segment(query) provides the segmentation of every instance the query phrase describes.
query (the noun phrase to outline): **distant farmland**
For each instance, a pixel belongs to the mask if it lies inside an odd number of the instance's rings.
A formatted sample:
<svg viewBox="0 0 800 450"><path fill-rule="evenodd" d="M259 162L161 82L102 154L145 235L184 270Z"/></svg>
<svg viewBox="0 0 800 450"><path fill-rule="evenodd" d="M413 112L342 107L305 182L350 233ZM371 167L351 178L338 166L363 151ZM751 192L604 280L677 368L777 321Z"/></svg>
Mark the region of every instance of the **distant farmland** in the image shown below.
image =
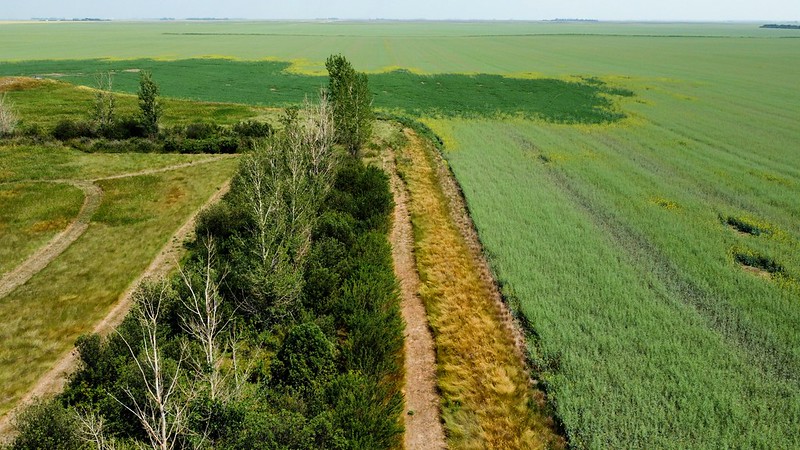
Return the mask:
<svg viewBox="0 0 800 450"><path fill-rule="evenodd" d="M754 24L572 24L496 23L458 24L292 23L104 24L4 25L0 32L4 47L0 75L43 75L91 85L96 70L119 70L119 90L133 90L136 76L120 71L148 64L168 95L205 100L284 106L324 83L319 76L327 54L342 52L361 70L370 70L378 108L420 119L444 139L446 158L462 187L485 248L506 295L526 325L535 374L546 388L571 445L580 448L800 448L800 153L796 152L800 133L800 43L794 30L760 29ZM231 57L239 60L193 59L205 56ZM65 208L75 201L63 192ZM509 83L520 87L509 96Z"/></svg>

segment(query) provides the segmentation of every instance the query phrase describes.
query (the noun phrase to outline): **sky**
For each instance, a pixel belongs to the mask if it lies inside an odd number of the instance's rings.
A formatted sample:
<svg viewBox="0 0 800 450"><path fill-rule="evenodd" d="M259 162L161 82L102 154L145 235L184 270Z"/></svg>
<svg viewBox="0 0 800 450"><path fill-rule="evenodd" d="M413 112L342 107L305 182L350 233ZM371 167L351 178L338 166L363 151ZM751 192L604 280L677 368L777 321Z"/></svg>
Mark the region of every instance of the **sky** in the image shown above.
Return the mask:
<svg viewBox="0 0 800 450"><path fill-rule="evenodd" d="M800 21L800 0L658 0L460 0L210 0L138 0L130 1L94 0L0 0L0 19L22 20L38 17L127 19L208 17L258 19L307 19L330 18L355 19L403 19L456 20L466 19L505 20L543 20L561 18L574 18L608 20L699 21Z"/></svg>

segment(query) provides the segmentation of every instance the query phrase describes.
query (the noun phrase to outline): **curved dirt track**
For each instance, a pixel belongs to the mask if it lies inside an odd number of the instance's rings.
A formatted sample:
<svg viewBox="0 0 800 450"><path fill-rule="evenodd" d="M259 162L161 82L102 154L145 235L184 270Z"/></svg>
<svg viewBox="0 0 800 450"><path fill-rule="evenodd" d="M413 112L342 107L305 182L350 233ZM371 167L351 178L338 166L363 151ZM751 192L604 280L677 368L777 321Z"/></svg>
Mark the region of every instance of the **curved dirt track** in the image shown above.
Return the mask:
<svg viewBox="0 0 800 450"><path fill-rule="evenodd" d="M26 283L29 279L42 270L65 250L87 230L91 218L101 203L103 193L99 186L89 181L64 181L83 190L85 197L84 202L77 216L67 228L55 236L14 269L0 277L0 300L20 286Z"/></svg>
<svg viewBox="0 0 800 450"><path fill-rule="evenodd" d="M405 398L407 412L404 416L405 427L404 444L405 449L442 449L447 448L442 424L440 418L440 399L436 389L436 362L434 341L429 327L425 308L421 299L417 294L420 284L413 248L414 244L413 233L408 206L408 194L403 182L397 174L394 151L386 150L383 157L384 168L390 176L390 184L395 202L394 218L390 235L395 273L399 281L402 299L402 313L405 324L405 371L406 375Z"/></svg>
<svg viewBox="0 0 800 450"><path fill-rule="evenodd" d="M226 155L208 158L201 160L178 164L155 169L150 169L87 180L52 180L47 182L70 184L83 190L85 197L83 205L77 216L69 226L40 248L14 269L0 277L0 300L15 289L25 283L62 253L85 232L94 213L101 204L103 191L95 182L153 174L170 171L207 163L230 157Z"/></svg>
<svg viewBox="0 0 800 450"><path fill-rule="evenodd" d="M38 273L65 250L86 231L92 215L99 206L102 199L102 189L94 182L99 181L145 175L170 171L220 160L231 156L226 155L164 167L94 179L89 181L75 180L57 180L56 182L70 183L83 189L86 195L83 207L71 225L0 280L0 298L6 295ZM93 329L94 333L106 335L120 324L130 308L134 290L143 279L165 276L176 265L182 251L182 245L194 229L197 213L220 199L229 189L230 185L227 181L204 205L194 212L169 240L144 272L132 282L103 320L97 323ZM34 400L58 392L63 389L68 375L75 369L78 356L74 350L70 350L59 358L51 369L43 375L22 398L15 409L0 417L0 437L7 436L11 430L13 416L20 407L29 404ZM16 284L11 287L11 282Z"/></svg>

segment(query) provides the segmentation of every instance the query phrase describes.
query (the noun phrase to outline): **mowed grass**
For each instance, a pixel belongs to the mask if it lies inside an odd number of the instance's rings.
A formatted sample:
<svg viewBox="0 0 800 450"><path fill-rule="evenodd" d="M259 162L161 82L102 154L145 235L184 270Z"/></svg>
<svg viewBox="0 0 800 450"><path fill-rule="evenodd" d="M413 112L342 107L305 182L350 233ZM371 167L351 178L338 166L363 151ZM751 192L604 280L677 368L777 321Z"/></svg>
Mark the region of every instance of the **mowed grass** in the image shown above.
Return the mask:
<svg viewBox="0 0 800 450"><path fill-rule="evenodd" d="M18 184L0 184L0 243L0 275L11 270L42 245L67 227L74 219L81 207L84 196L80 189L66 184L34 183L20 183Z"/></svg>
<svg viewBox="0 0 800 450"><path fill-rule="evenodd" d="M516 354L512 338L506 333L488 285L481 278L468 246L453 221L448 208L449 200L441 190L433 157L434 147L406 129L408 144L398 152L398 169L406 183L410 194L409 209L413 226L417 264L421 280L420 294L425 304L436 345L437 363L437 384L442 395L443 418L449 445L453 448L473 449L546 448L563 448L564 444L545 408L541 393L530 389L526 367Z"/></svg>
<svg viewBox="0 0 800 450"><path fill-rule="evenodd" d="M0 336L0 413L9 410L26 390L62 355L70 349L78 335L91 331L95 323L104 317L123 291L148 265L158 251L192 212L202 205L233 172L236 160L228 158L220 161L152 175L140 176L99 182L105 193L103 202L85 234L39 274L0 301L0 323L4 323Z"/></svg>

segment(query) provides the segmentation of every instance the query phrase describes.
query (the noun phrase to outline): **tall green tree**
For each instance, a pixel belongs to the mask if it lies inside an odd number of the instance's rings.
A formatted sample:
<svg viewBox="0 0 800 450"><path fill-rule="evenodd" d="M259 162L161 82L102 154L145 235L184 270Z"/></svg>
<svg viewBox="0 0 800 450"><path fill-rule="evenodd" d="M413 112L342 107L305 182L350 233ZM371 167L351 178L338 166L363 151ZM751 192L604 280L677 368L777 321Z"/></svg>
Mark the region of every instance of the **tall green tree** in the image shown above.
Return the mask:
<svg viewBox="0 0 800 450"><path fill-rule="evenodd" d="M325 64L329 74L329 85L328 92L332 105L336 142L345 146L351 154L356 155L362 146L367 142L371 135L374 118L372 107L372 95L369 89L367 75L356 71L343 55L330 55Z"/></svg>
<svg viewBox="0 0 800 450"><path fill-rule="evenodd" d="M152 78L151 72L147 71L142 71L140 75L138 96L140 111L140 120L148 135L152 137L158 134L159 127L159 122L162 114L163 108L159 100L159 88Z"/></svg>

